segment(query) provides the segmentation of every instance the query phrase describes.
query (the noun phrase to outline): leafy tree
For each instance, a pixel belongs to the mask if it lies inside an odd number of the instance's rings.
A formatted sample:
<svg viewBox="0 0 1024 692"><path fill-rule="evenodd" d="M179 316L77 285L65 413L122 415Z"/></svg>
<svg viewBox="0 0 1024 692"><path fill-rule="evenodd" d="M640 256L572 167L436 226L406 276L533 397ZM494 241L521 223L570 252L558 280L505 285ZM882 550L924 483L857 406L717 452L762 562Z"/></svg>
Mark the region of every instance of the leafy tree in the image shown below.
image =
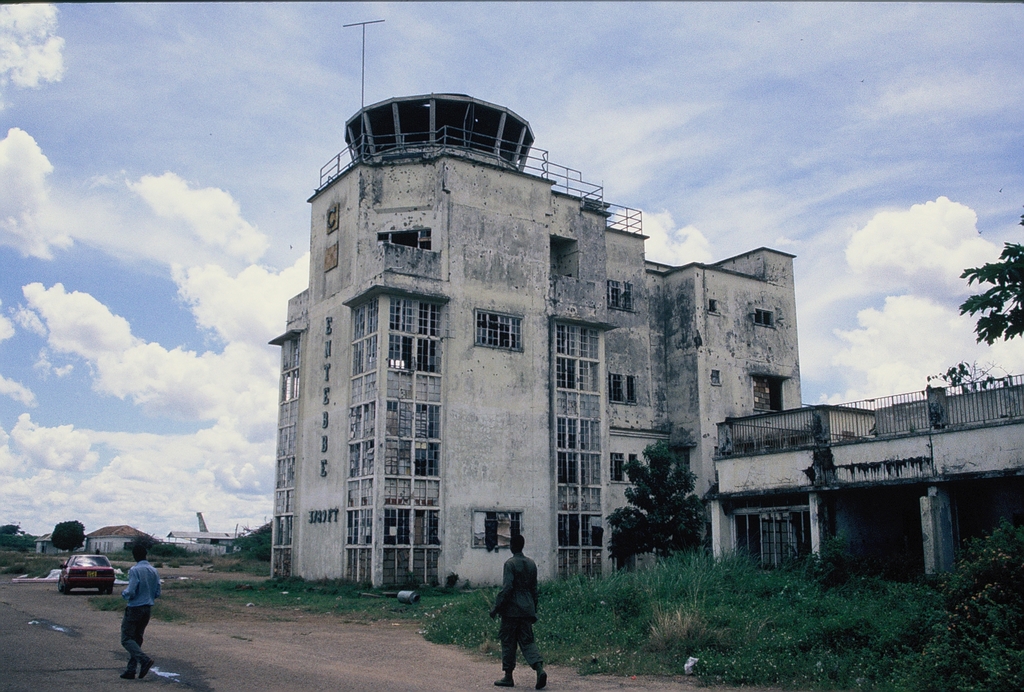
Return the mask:
<svg viewBox="0 0 1024 692"><path fill-rule="evenodd" d="M1005 243L999 261L964 270L961 277L968 279L968 285L979 284L992 284L991 288L980 294L969 297L960 307L960 313L974 315L981 313L975 328L977 340L992 344L998 339L1008 340L1024 333L1024 245L1013 243ZM1020 224L1024 227L1024 214Z"/></svg>
<svg viewBox="0 0 1024 692"><path fill-rule="evenodd" d="M235 552L240 552L244 557L265 562L269 562L271 558L272 524L269 522L254 529L245 528L242 535L233 542Z"/></svg>
<svg viewBox="0 0 1024 692"><path fill-rule="evenodd" d="M982 365L976 362L970 363L964 361L950 367L943 373L936 375L931 375L927 377L929 383L933 380L940 380L951 386L959 386L971 391L983 390L993 386L1002 379L991 374L998 366L992 364Z"/></svg>
<svg viewBox="0 0 1024 692"><path fill-rule="evenodd" d="M18 524L9 524L0 527L0 549L14 550L21 552L26 552L34 548L34 537L25 533Z"/></svg>
<svg viewBox="0 0 1024 692"><path fill-rule="evenodd" d="M83 523L73 520L56 524L51 535L51 541L55 548L59 550L74 550L82 546L85 541L85 535Z"/></svg>
<svg viewBox="0 0 1024 692"><path fill-rule="evenodd" d="M628 505L614 511L609 517L609 523L612 527L612 542L610 550L613 557L620 561L639 554L654 553L661 557L700 545L704 521L704 510L700 499L692 493L695 486L695 477L664 441L647 446L643 453L644 461L634 460L626 463L624 469L631 483L625 492Z"/></svg>

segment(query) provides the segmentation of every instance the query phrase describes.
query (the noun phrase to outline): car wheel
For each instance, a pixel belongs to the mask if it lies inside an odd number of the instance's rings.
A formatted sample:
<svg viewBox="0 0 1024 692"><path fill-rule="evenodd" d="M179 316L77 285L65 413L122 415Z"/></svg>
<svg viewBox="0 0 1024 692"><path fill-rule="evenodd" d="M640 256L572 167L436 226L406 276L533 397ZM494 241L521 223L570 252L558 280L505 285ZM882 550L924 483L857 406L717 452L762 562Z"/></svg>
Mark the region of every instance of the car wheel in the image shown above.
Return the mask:
<svg viewBox="0 0 1024 692"><path fill-rule="evenodd" d="M111 595L113 592L113 588L112 586L105 588L105 592L107 595Z"/></svg>
<svg viewBox="0 0 1024 692"><path fill-rule="evenodd" d="M61 594L65 592L65 586L63 582L64 581L58 580L57 586L58 590Z"/></svg>

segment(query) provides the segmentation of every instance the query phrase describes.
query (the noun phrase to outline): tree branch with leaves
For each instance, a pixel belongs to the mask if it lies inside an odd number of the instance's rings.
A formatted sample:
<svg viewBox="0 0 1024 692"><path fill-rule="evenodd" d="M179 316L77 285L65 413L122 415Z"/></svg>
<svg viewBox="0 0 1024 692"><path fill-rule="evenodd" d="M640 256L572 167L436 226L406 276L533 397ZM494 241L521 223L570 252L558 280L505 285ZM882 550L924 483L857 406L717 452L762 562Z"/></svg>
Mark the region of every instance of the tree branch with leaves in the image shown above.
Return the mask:
<svg viewBox="0 0 1024 692"><path fill-rule="evenodd" d="M1000 338L1007 340L1024 334L1024 245L1016 243L1005 243L999 260L979 267L965 269L960 278L968 279L968 285L979 284L991 284L991 288L980 294L969 297L960 307L960 313L974 315L981 313L975 328L978 342L984 341L990 345ZM1020 225L1024 226L1024 215L1022 215Z"/></svg>

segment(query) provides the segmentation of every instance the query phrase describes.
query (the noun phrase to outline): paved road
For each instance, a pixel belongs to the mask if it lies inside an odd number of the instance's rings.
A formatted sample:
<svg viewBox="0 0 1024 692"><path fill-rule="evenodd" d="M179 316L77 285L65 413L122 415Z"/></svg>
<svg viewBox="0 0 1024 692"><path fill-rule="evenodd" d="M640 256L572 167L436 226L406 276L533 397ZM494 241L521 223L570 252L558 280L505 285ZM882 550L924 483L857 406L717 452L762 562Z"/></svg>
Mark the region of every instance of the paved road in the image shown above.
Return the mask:
<svg viewBox="0 0 1024 692"><path fill-rule="evenodd" d="M346 624L328 616L297 613L280 622L235 619L206 623L172 624L154 621L147 628L145 649L157 662L146 680L123 681L119 677L127 657L119 642L120 613L95 611L87 603L89 592L60 595L53 584L12 584L8 578L0 582L0 691L9 692L189 689L198 691L281 692L350 691L357 692L447 692L453 690L496 690L492 683L502 673L494 660L456 648L427 643L411 625L394 623ZM691 678L622 678L603 676L580 676L568 668L550 666L548 690L578 692L638 692L642 690L694 690L698 685ZM533 689L534 672L525 667L517 671L518 689Z"/></svg>

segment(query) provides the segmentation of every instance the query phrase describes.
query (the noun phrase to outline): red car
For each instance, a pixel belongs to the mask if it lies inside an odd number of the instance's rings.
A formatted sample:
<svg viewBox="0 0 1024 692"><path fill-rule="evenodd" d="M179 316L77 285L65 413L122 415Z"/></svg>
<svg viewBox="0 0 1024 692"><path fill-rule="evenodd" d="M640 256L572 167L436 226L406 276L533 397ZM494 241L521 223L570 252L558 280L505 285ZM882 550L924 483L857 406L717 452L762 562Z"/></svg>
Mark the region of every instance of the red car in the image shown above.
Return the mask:
<svg viewBox="0 0 1024 692"><path fill-rule="evenodd" d="M74 588L97 588L100 593L112 594L115 577L114 571L107 557L100 555L73 555L63 564L58 581L58 589L61 593L68 594Z"/></svg>

